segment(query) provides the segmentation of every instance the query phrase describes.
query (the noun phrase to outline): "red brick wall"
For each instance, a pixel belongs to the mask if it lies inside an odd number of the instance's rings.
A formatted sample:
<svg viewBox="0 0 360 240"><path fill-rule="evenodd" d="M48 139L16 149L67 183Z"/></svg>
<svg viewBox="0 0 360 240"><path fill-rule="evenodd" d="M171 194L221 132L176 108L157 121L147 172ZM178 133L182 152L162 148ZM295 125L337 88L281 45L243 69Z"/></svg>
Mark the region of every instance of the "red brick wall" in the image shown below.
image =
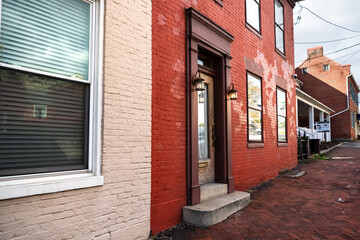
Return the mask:
<svg viewBox="0 0 360 240"><path fill-rule="evenodd" d="M291 76L294 72L293 39L293 20L292 9L288 2L284 0L285 14L285 59L275 52L274 25L274 1L261 1L261 15L262 37L260 38L245 27L245 1L227 0L222 7L213 0L202 1L196 0L169 1L163 0L153 0L152 19L153 23L153 48L152 61L153 65L152 106L152 183L151 210L151 228L155 233L177 224L182 221L182 206L186 205L186 86L185 82L186 64L185 8L192 7L196 9L235 37L231 45L231 53L233 57L231 61L231 78L239 92L237 101L232 101L232 139L233 173L236 190L246 190L276 176L281 169L294 167L297 163L296 156L296 138L295 85ZM263 84L264 148L247 148L246 72L244 60L244 56L263 66L264 71ZM288 116L287 120L288 128L288 147L278 147L276 141L277 137L276 120L276 74L286 81L288 98L287 105Z"/></svg>
<svg viewBox="0 0 360 240"><path fill-rule="evenodd" d="M308 56L312 57L303 63L300 67L296 69L296 73L298 74L299 80L303 82L301 89L302 90L326 105L335 111L333 115L346 109L347 109L346 81L347 77L350 73L350 65L341 65L334 61L322 55L322 51L318 51L323 47L308 49ZM331 134L333 140L341 140L345 139L349 140L355 138L355 130L351 126L351 115L350 111L348 111L331 118ZM350 100L350 110L357 111L357 106ZM323 64L330 64L330 71L323 71ZM302 68L308 68L308 74L302 74ZM311 53L315 51L317 55Z"/></svg>

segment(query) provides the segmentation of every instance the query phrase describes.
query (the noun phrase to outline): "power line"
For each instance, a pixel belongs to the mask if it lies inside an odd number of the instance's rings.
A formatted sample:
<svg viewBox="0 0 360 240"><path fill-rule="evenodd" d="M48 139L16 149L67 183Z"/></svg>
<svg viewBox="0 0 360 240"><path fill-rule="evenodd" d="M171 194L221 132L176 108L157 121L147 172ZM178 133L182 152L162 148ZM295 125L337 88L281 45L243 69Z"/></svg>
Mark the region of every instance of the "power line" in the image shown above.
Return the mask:
<svg viewBox="0 0 360 240"><path fill-rule="evenodd" d="M351 55L353 56L351 56L343 62L343 64L350 60L351 59L358 53L360 52L360 50L356 51L356 52Z"/></svg>
<svg viewBox="0 0 360 240"><path fill-rule="evenodd" d="M358 45L360 45L360 43L357 43L357 44L341 49L325 54L322 55L328 55L339 52L345 50L346 50L350 48L354 47ZM334 58L333 60L339 59L345 57L346 57L355 53L357 53L357 51L356 51L354 52L353 52L349 54L344 55L340 57ZM301 61L297 61L294 63L299 63L305 61L303 60L299 60ZM319 57L314 57L313 59L321 57L324 57L322 56L317 56Z"/></svg>
<svg viewBox="0 0 360 240"><path fill-rule="evenodd" d="M300 6L300 10L297 12L292 14L295 15L299 13L303 10L303 7Z"/></svg>
<svg viewBox="0 0 360 240"><path fill-rule="evenodd" d="M359 33L358 35L357 35L350 37L340 39L330 40L325 41L311 42L294 42L294 44L314 44L329 43L340 41L351 39L357 37L359 37L360 35Z"/></svg>
<svg viewBox="0 0 360 240"><path fill-rule="evenodd" d="M355 32L360 33L360 31L351 29L346 27L341 26L337 24L331 22L323 18L312 11L308 8L304 6L300 5L299 6L307 10L312 14L323 21L329 24L337 27L343 29L353 32Z"/></svg>
<svg viewBox="0 0 360 240"><path fill-rule="evenodd" d="M352 45L348 47L343 48L329 53L323 55L329 55L342 51L352 48L356 46L360 45L360 43L358 43L353 45Z"/></svg>

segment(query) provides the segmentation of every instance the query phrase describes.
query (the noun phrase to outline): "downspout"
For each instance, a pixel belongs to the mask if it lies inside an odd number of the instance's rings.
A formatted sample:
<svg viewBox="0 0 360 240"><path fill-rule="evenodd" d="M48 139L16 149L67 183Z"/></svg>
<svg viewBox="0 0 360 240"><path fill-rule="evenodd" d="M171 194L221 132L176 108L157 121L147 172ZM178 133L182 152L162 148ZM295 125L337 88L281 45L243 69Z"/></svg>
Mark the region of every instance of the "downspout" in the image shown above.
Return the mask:
<svg viewBox="0 0 360 240"><path fill-rule="evenodd" d="M349 85L348 87L349 78L352 74L351 72L346 78L346 88L347 94L346 92L347 98L347 107L346 109L339 112L329 117L331 118L336 116L349 110Z"/></svg>

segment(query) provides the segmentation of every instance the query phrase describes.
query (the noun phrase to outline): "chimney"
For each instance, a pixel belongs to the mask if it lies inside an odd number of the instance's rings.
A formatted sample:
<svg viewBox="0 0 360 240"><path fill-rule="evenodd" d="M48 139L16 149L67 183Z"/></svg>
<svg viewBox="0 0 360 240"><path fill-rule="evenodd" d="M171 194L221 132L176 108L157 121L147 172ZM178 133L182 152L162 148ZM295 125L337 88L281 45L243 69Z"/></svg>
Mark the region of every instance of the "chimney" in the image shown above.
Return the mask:
<svg viewBox="0 0 360 240"><path fill-rule="evenodd" d="M319 47L311 48L307 49L307 58L309 59L317 57L319 57L323 56L323 47L321 46Z"/></svg>

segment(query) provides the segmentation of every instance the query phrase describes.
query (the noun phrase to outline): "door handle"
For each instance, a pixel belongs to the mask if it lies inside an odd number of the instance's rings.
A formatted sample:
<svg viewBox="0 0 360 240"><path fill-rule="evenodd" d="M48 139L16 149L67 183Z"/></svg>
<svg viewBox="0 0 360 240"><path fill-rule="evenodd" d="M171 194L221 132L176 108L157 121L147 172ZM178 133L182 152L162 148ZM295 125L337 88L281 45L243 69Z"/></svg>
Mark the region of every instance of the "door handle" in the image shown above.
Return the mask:
<svg viewBox="0 0 360 240"><path fill-rule="evenodd" d="M212 145L214 148L216 139L215 132L215 122L213 118L212 120Z"/></svg>

